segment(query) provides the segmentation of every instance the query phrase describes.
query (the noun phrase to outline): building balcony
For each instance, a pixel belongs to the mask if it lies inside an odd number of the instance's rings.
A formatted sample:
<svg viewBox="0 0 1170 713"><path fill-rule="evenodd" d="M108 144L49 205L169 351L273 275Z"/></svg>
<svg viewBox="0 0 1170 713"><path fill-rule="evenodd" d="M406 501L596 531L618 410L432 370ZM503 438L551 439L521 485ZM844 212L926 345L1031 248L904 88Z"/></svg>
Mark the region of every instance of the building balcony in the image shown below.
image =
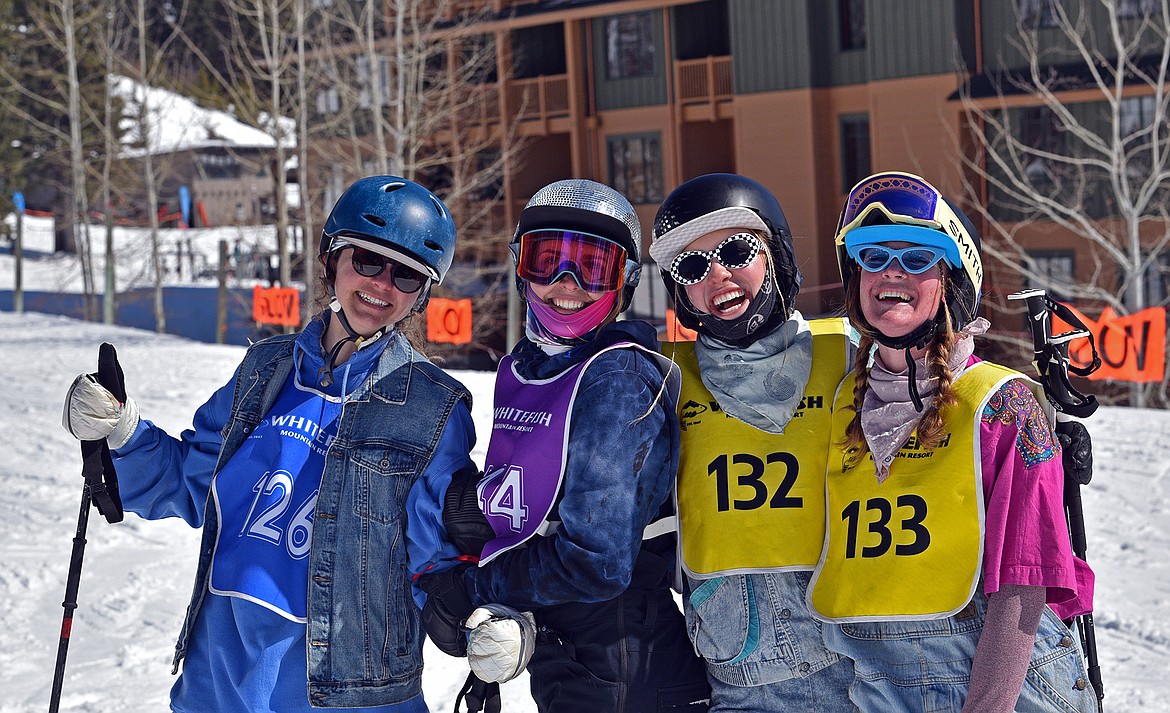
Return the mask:
<svg viewBox="0 0 1170 713"><path fill-rule="evenodd" d="M570 95L568 75L562 74L511 80L506 83L508 112L522 122L547 122L553 119L569 117L570 111Z"/></svg>
<svg viewBox="0 0 1170 713"><path fill-rule="evenodd" d="M471 86L466 100L461 102L460 123L464 126L485 126L498 123L505 118L520 123L525 133L545 134L560 127L553 127L554 120L564 120L570 118L570 98L568 76L561 74L505 81L502 86L505 103L501 106L501 85L496 83Z"/></svg>
<svg viewBox="0 0 1170 713"><path fill-rule="evenodd" d="M678 60L674 62L676 99L684 120L694 121L724 118L723 114L729 112L731 101L734 95L734 84L732 70L732 58L728 56L708 57L690 60Z"/></svg>

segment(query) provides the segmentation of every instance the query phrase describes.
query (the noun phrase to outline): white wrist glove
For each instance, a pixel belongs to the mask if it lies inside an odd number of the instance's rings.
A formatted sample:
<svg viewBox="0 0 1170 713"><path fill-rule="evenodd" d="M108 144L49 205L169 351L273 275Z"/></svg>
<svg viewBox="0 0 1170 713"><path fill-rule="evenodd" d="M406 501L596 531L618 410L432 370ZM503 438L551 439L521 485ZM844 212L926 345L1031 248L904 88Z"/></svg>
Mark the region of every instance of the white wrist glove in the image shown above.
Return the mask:
<svg viewBox="0 0 1170 713"><path fill-rule="evenodd" d="M121 404L110 391L98 383L92 374L81 374L74 381L68 390L63 409L62 424L75 438L85 441L94 441L105 439L112 450L125 445L134 433L140 420L138 408L134 400L128 397L125 404Z"/></svg>
<svg viewBox="0 0 1170 713"><path fill-rule="evenodd" d="M512 679L524 670L534 651L536 634L535 623L532 613L520 612L501 604L488 604L473 611L464 624L470 631L468 637L467 654L471 669L481 681L502 683Z"/></svg>

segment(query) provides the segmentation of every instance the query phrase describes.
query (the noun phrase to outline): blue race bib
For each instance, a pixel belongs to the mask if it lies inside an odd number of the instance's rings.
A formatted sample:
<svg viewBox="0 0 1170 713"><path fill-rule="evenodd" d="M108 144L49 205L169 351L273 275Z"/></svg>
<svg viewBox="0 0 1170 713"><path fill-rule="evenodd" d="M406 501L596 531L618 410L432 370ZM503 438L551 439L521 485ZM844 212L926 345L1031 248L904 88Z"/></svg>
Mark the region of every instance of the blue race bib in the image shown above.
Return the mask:
<svg viewBox="0 0 1170 713"><path fill-rule="evenodd" d="M308 564L314 512L328 447L335 437L342 404L315 391L302 389L290 374L290 382L269 413L216 476L211 485L219 526L211 567L210 590L215 594L239 597L261 605L293 621L306 622Z"/></svg>

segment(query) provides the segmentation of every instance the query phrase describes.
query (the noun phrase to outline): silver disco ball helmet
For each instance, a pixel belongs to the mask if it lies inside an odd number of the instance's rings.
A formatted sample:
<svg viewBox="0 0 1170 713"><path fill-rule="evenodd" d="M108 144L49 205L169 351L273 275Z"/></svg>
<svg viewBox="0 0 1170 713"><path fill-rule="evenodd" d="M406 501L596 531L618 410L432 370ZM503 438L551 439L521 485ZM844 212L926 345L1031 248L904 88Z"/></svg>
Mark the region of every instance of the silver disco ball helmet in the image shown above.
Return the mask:
<svg viewBox="0 0 1170 713"><path fill-rule="evenodd" d="M642 253L642 228L633 206L621 193L606 185L587 179L567 179L554 182L537 191L522 210L515 233L510 243L514 264L518 259L520 237L533 230L553 230L574 231L605 238L623 247L627 255L622 310L627 308L640 278ZM517 287L522 297L526 294L523 281L517 278Z"/></svg>

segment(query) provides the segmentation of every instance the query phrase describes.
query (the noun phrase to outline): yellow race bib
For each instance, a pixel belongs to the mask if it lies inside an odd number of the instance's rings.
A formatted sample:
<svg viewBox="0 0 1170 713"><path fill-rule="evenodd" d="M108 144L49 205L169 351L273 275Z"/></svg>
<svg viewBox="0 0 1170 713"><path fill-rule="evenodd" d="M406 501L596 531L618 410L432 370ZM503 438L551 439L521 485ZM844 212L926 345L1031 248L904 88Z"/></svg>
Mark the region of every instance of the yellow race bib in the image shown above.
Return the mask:
<svg viewBox="0 0 1170 713"><path fill-rule="evenodd" d="M782 434L765 433L726 414L700 379L693 343L674 344L673 358L682 369L682 390L679 402L681 452L676 491L683 568L693 577L700 578L732 573L813 569L823 543L824 511L824 477L831 417L830 407L834 390L847 367L845 326L840 318L809 321L813 334L813 368L800 405Z"/></svg>
<svg viewBox="0 0 1170 713"><path fill-rule="evenodd" d="M915 433L893 461L888 479L878 484L871 454L850 468L840 448L836 448L827 475L826 542L807 597L815 615L829 621L849 621L946 618L962 609L973 595L981 576L985 511L982 487L980 432L982 408L1006 380L1023 376L998 365L981 362L967 369L954 384L957 402L941 411L950 430L938 448L929 451L920 447ZM851 374L843 381L834 403L833 444L841 444L851 417L854 379Z"/></svg>

